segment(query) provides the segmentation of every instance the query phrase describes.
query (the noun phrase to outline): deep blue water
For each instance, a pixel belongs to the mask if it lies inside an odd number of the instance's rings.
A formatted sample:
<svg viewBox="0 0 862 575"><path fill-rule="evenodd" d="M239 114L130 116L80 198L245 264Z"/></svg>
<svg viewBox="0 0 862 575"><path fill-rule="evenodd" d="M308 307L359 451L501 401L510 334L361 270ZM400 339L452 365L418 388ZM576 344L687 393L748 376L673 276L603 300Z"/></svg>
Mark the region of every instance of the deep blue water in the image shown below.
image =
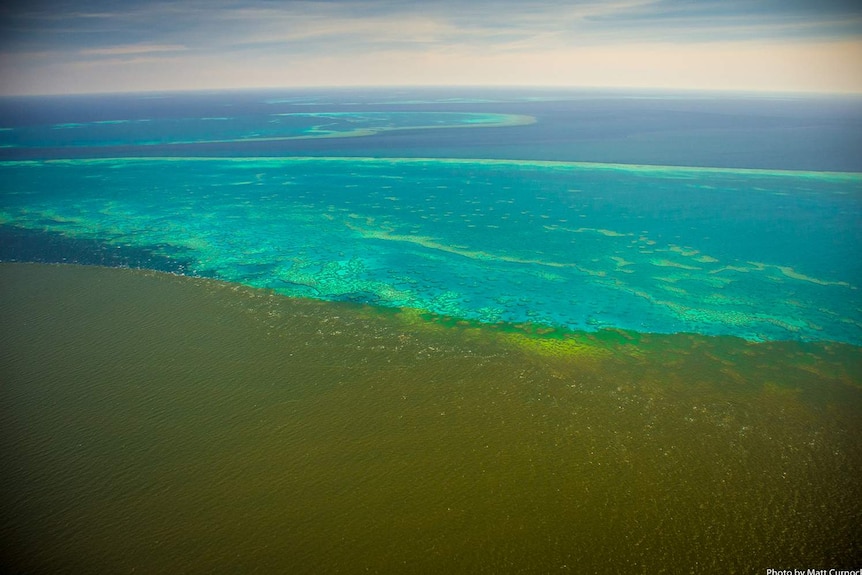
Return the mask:
<svg viewBox="0 0 862 575"><path fill-rule="evenodd" d="M528 322L586 330L615 327L644 331L738 335L750 339L834 340L862 344L862 174L862 103L858 99L724 96L662 93L454 90L356 90L18 98L0 101L1 256L5 259L134 265L220 278L297 296L415 308L488 322Z"/></svg>
<svg viewBox="0 0 862 575"><path fill-rule="evenodd" d="M493 130L407 130L381 133L370 139L313 139L294 141L254 141L146 147L114 145L109 149L66 146L64 129L55 130L56 140L42 142L43 149L0 148L0 159L58 157L108 157L134 155L204 156L356 156L494 158L823 171L862 172L862 97L732 95L694 92L685 93L441 88L404 90L308 90L289 92L224 92L123 95L19 97L0 99L0 128L47 128L77 123L128 121L116 133L126 133L128 141L144 137L154 121L162 123L164 133L195 142L223 138L224 119L232 119L234 133L252 134L276 114L355 113L527 114L536 118L536 124ZM0 147L23 135L0 132ZM96 135L104 125L89 124L86 131Z"/></svg>

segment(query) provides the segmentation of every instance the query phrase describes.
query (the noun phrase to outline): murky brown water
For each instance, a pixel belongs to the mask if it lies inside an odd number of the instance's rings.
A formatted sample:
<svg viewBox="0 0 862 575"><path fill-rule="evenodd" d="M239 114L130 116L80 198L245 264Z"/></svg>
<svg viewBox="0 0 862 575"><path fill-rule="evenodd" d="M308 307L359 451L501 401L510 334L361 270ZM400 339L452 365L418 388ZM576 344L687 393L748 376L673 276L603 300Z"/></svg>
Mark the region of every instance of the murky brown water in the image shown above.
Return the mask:
<svg viewBox="0 0 862 575"><path fill-rule="evenodd" d="M30 573L663 573L764 573L766 569L857 567L862 556L862 351L851 346L784 343L750 344L737 339L605 333L592 336L526 336L517 330L426 321L414 314L289 299L215 282L137 271L65 266L2 264L0 268L0 339L3 562L13 570Z"/></svg>

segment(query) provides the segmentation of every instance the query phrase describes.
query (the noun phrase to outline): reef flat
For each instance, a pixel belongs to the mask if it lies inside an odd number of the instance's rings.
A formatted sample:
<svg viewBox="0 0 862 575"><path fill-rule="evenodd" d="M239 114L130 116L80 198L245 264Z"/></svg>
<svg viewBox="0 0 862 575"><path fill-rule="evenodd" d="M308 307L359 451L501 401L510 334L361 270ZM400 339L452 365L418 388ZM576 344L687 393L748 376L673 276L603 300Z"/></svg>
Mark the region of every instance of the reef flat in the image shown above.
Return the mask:
<svg viewBox="0 0 862 575"><path fill-rule="evenodd" d="M69 147L162 146L213 143L269 142L325 138L345 138L370 136L390 131L465 128L506 127L527 125L535 121L530 115L450 112L293 112L234 117L149 118L57 123L46 125L0 129L0 149L31 149Z"/></svg>

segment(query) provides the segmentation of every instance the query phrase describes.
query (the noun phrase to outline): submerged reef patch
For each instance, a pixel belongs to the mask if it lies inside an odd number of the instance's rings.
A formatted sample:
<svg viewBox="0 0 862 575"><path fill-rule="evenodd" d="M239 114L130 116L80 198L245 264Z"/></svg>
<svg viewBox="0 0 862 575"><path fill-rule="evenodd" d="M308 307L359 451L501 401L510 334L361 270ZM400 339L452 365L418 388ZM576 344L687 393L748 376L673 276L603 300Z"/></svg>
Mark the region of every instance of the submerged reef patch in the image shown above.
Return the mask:
<svg viewBox="0 0 862 575"><path fill-rule="evenodd" d="M124 249L148 249L155 259L182 256L185 272L263 287L288 295L406 307L488 323L531 323L573 330L623 329L629 331L740 336L749 340L830 340L862 344L862 302L858 286L860 194L861 175L516 161L347 158L276 158L214 159L172 158L0 162L3 197L0 219L7 227Z"/></svg>

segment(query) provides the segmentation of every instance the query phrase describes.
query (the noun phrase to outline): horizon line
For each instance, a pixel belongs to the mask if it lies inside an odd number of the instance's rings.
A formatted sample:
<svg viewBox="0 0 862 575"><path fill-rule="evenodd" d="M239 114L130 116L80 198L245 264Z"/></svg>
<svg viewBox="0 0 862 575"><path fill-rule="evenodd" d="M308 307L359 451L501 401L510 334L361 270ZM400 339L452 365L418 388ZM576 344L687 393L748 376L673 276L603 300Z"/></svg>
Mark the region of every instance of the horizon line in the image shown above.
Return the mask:
<svg viewBox="0 0 862 575"><path fill-rule="evenodd" d="M743 89L735 88L713 88L648 86L549 85L477 84L350 84L341 85L333 84L310 85L290 85L188 88L140 90L79 91L16 93L0 93L0 98L96 96L199 94L205 93L236 92L337 90L351 90L370 91L403 89L418 90L502 90L519 91L542 90L562 92L603 92L701 94L709 94L730 96L795 97L862 97L862 91L792 90Z"/></svg>

